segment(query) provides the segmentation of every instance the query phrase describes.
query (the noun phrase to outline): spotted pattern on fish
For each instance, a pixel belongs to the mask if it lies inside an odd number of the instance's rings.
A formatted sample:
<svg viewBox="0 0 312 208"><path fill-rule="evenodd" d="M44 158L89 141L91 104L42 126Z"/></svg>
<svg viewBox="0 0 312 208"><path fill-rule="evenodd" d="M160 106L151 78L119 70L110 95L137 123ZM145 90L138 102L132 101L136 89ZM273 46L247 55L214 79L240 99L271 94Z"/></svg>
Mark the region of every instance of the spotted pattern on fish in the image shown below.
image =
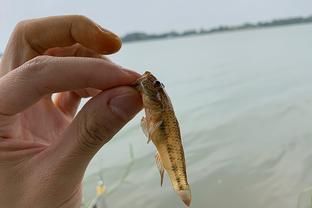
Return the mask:
<svg viewBox="0 0 312 208"><path fill-rule="evenodd" d="M149 139L153 142L157 149L156 160L161 160L156 163L160 166L160 163L168 174L172 185L175 190L180 196L184 203L189 206L191 199L191 194L189 185L187 179L184 151L182 143L180 130L178 121L175 115L174 110L169 97L164 89L164 86L149 72L145 72L143 76L136 81L135 87L141 92L145 113L146 123L144 132L148 132ZM161 168L159 173L162 173Z"/></svg>

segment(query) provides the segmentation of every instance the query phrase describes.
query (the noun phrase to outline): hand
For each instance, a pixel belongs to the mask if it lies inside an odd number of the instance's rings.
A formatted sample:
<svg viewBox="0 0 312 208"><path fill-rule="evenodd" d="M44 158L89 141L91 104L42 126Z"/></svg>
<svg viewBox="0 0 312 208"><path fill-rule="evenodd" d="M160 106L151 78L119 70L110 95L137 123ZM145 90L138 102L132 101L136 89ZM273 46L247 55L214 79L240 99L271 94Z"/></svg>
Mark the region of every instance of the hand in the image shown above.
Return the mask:
<svg viewBox="0 0 312 208"><path fill-rule="evenodd" d="M81 199L81 183L85 171L88 164L97 151L141 109L141 98L135 90L128 86L140 76L136 73L116 65L105 58L100 58L102 54L108 54L118 51L121 45L120 39L112 33L100 27L85 17L79 16L60 16L24 21L17 25L10 39L1 61L0 74L0 196L0 207L37 208L80 207ZM76 114L81 97L95 96ZM58 93L54 101L51 97L52 93Z"/></svg>

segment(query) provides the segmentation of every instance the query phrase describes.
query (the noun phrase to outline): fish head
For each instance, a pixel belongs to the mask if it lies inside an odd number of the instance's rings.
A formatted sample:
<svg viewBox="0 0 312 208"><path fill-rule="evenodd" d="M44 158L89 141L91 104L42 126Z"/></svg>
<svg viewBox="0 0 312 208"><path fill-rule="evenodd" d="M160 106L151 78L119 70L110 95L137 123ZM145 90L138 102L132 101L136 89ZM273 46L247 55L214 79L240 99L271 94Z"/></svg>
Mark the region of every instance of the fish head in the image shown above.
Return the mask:
<svg viewBox="0 0 312 208"><path fill-rule="evenodd" d="M164 86L151 72L147 71L135 82L136 89L142 93L144 95L145 95L150 98L155 98L159 97L159 93L163 91Z"/></svg>

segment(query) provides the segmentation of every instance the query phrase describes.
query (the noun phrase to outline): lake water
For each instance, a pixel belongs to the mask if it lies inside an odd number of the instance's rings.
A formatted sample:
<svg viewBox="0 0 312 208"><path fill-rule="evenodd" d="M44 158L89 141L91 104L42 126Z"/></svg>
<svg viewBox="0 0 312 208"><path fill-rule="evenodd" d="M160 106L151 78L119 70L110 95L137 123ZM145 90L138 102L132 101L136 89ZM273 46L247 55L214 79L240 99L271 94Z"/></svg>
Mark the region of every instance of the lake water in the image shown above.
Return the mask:
<svg viewBox="0 0 312 208"><path fill-rule="evenodd" d="M310 207L312 191L303 192L312 186L312 24L233 32L186 38L125 44L120 53L112 57L116 62L142 72L149 69L164 83L173 103L181 127L187 163L187 170L193 198L191 208L305 208ZM173 190L167 176L162 188L160 185L160 177L154 161L155 146L147 143L139 124L142 112L137 117L121 130L115 138L101 149L89 166L84 181L84 196L87 201L94 197L96 184L101 175L108 189L107 204L113 208L170 208L185 207ZM130 148L134 156L131 160Z"/></svg>

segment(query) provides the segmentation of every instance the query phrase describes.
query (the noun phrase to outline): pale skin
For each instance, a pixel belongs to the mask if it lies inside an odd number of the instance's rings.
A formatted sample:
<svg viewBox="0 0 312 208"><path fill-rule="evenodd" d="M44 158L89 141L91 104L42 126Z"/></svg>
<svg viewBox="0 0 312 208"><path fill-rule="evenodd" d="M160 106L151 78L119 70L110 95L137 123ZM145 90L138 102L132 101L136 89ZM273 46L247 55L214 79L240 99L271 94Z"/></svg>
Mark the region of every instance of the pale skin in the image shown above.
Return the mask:
<svg viewBox="0 0 312 208"><path fill-rule="evenodd" d="M97 151L115 135L142 107L140 95L130 86L140 75L115 64L101 56L117 52L121 46L121 41L116 35L102 28L84 16L59 16L24 21L18 24L12 34L0 63L0 203L1 207L20 208L60 208L79 208L82 197L81 181L88 164ZM82 97L93 97L89 102L76 114L77 108ZM54 100L50 97L53 93L58 93Z"/></svg>

